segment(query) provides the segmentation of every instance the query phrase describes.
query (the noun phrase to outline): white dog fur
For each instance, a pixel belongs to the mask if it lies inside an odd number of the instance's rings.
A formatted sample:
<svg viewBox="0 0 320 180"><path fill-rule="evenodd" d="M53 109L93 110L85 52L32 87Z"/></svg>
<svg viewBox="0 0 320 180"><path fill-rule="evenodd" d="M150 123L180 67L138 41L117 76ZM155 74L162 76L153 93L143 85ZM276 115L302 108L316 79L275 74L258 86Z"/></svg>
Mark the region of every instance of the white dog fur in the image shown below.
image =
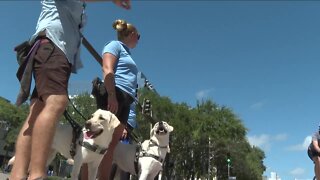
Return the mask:
<svg viewBox="0 0 320 180"><path fill-rule="evenodd" d="M170 133L175 129L166 122L162 121L156 123L150 132L150 139L144 141L141 145L141 149L138 161L138 166L140 177L139 175L139 180L153 180L156 175L162 170L162 163L158 159L164 160L166 155L166 154L170 152L169 145L169 137ZM128 144L118 143L114 152L113 158L113 162L117 164L119 168L131 174L136 175L134 163L136 157L135 153L138 145L132 144ZM160 157L156 158L153 157Z"/></svg>
<svg viewBox="0 0 320 180"><path fill-rule="evenodd" d="M102 159L104 154L100 154L84 147L79 145L79 141L87 142L91 145L100 146L98 147L102 149L106 149L111 141L114 130L120 123L118 119L115 115L108 111L98 109L92 116L92 118L86 121L85 126L83 129L83 132L80 136L78 141L77 139L76 153L74 157L74 163L71 175L71 180L78 180L80 169L83 163L88 163L88 174L89 180L95 180L96 178L98 167ZM47 165L49 165L55 156L58 152L68 159L72 158L70 154L70 147L72 140L72 128L69 123L65 124L59 124L56 130L52 146L52 149L48 159ZM15 156L9 162L13 164Z"/></svg>

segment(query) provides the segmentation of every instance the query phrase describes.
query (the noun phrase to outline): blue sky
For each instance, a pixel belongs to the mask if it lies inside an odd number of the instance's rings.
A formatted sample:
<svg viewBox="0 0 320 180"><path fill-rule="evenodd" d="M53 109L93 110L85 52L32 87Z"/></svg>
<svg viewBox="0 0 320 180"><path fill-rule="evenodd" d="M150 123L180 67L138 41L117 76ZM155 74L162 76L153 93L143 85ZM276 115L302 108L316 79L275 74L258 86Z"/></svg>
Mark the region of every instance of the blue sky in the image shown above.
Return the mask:
<svg viewBox="0 0 320 180"><path fill-rule="evenodd" d="M137 47L132 50L133 57L139 67L154 85L160 95L170 97L173 102L185 102L192 106L196 105L196 99L211 99L220 105L230 107L239 117L248 129L248 138L251 143L258 146L266 152L266 158L264 162L267 167L266 175L275 170L283 180L300 179L310 179L313 175L313 163L307 158L305 144L309 143L308 138L317 128L319 122L320 82L320 22L320 2L314 1L178 1L153 1L132 1L132 10L128 11L118 8L109 2L95 3L89 3L87 7L88 22L84 33L99 53L107 41L115 39L116 35L111 26L114 19L123 18L137 26L141 34L141 39ZM36 1L0 1L0 8L1 25L0 32L1 41L0 46L0 78L1 84L0 95L14 102L19 88L15 74L17 67L13 47L33 34L40 9L40 3ZM101 76L101 70L98 65L85 49L82 49L82 58L85 67L70 79L70 93L77 93L89 90L91 81L96 76Z"/></svg>

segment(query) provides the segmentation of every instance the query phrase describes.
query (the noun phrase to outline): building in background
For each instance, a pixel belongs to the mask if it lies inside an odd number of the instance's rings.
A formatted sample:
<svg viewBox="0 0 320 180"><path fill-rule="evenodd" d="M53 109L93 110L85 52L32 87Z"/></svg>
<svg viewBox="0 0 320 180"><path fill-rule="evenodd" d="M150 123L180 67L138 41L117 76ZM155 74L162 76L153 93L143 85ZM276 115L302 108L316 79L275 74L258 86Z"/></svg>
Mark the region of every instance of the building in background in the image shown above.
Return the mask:
<svg viewBox="0 0 320 180"><path fill-rule="evenodd" d="M270 180L281 180L281 179L276 172L271 172L271 177L267 179Z"/></svg>

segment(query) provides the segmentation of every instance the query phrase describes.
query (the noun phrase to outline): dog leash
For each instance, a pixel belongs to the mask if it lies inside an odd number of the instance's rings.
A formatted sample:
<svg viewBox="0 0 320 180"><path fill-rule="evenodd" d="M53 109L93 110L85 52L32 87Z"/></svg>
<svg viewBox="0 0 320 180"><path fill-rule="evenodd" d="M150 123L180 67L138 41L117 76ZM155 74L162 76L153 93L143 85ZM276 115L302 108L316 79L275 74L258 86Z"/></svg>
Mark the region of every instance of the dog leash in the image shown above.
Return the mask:
<svg viewBox="0 0 320 180"><path fill-rule="evenodd" d="M82 127L71 117L67 110L64 111L64 116L70 124L73 130L72 135L72 141L70 147L70 154L73 159L76 154L76 148L77 144L76 142L78 138L79 138L82 131ZM68 98L68 99L75 111L85 120L87 119L83 116L83 115L74 105L71 101L69 97Z"/></svg>
<svg viewBox="0 0 320 180"><path fill-rule="evenodd" d="M66 109L64 112L64 116L70 124L73 130L72 135L72 141L70 147L70 154L72 158L73 159L76 153L76 141L79 137L81 133L82 129L80 125L75 121L71 118L70 114L69 114Z"/></svg>

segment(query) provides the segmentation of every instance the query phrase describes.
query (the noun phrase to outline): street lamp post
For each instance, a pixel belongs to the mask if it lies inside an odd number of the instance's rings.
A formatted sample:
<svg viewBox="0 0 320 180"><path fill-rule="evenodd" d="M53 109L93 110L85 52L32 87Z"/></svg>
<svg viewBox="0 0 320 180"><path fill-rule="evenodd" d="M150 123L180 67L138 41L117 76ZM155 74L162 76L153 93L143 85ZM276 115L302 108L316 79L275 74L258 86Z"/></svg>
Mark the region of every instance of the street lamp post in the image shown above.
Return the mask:
<svg viewBox="0 0 320 180"><path fill-rule="evenodd" d="M210 164L211 160L210 153L211 144L211 140L209 135L209 141L208 146L209 144L208 149L208 180L210 180L211 168L211 162Z"/></svg>
<svg viewBox="0 0 320 180"><path fill-rule="evenodd" d="M230 179L230 173L231 159L229 151L227 154L227 171L228 179Z"/></svg>
<svg viewBox="0 0 320 180"><path fill-rule="evenodd" d="M230 164L228 164L228 180L230 179Z"/></svg>

